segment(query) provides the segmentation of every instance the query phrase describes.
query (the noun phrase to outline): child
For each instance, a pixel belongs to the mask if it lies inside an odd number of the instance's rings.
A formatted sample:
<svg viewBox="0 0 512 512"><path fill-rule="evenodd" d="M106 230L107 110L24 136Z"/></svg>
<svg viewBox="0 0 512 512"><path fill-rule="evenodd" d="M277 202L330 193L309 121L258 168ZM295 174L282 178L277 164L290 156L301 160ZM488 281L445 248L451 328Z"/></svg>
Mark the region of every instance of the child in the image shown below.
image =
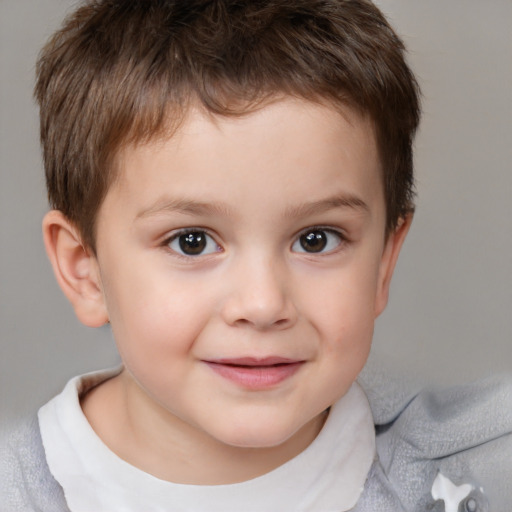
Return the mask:
<svg viewBox="0 0 512 512"><path fill-rule="evenodd" d="M84 324L95 327L110 323L123 363L120 369L78 377L38 412L38 420L18 431L2 457L3 507L7 510L115 511L120 510L327 511L468 510L507 510L510 438L510 387L498 380L443 393L412 395L382 389L378 375L369 373L366 390L372 409L356 379L369 353L374 320L384 308L395 263L411 222L413 208L412 141L419 119L418 88L403 56L403 45L377 9L369 1L143 1L99 0L80 7L46 46L39 61L36 94L41 110L41 130L51 207L43 223L45 244L58 282Z"/></svg>

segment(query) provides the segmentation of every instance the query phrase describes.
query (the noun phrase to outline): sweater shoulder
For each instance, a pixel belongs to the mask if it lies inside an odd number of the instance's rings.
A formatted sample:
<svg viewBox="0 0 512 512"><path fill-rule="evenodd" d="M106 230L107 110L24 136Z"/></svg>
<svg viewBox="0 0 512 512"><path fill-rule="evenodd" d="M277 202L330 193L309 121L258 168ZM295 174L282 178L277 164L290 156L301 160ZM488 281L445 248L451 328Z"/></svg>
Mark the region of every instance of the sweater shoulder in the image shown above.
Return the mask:
<svg viewBox="0 0 512 512"><path fill-rule="evenodd" d="M0 512L15 510L21 512L41 511L68 512L63 490L53 477L48 467L41 438L37 416L34 415L28 418L20 420L6 428L0 434Z"/></svg>
<svg viewBox="0 0 512 512"><path fill-rule="evenodd" d="M471 499L480 506L477 510L507 511L512 509L512 463L510 457L512 453L512 375L499 375L472 383L445 388L431 388L420 391L396 414L390 423L377 425L377 445L380 458L387 476L394 487L398 489L407 510L415 510L419 499L423 506L436 495L435 486L452 489L452 494L463 493L462 489L471 489L464 499Z"/></svg>

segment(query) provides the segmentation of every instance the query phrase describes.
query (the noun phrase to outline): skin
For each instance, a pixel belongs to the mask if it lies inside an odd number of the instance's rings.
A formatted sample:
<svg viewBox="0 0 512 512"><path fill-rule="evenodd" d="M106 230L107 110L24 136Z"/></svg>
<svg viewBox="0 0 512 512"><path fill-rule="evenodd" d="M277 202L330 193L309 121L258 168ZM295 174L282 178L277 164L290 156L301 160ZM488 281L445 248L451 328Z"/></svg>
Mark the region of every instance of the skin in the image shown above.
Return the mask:
<svg viewBox="0 0 512 512"><path fill-rule="evenodd" d="M120 457L139 468L164 480L194 484L224 484L246 480L270 471L304 450L318 434L325 420L327 409L347 392L367 360L375 319L386 306L390 279L411 219L402 219L395 231L385 238L385 210L379 158L371 122L348 109L343 116L329 107L286 98L239 119L215 117L193 109L179 130L171 138L125 149L118 160L120 175L107 194L98 216L96 254L82 247L79 234L59 211L49 212L44 221L45 243L59 282L83 324L97 326L109 321L124 365L123 373L90 391L81 402L84 413L99 437ZM242 357L259 358L278 357L294 362L294 371L279 382L243 384L216 371L217 361ZM202 233L208 242L203 252L187 256L179 244L184 230ZM312 232L328 244L314 253L301 236Z"/></svg>

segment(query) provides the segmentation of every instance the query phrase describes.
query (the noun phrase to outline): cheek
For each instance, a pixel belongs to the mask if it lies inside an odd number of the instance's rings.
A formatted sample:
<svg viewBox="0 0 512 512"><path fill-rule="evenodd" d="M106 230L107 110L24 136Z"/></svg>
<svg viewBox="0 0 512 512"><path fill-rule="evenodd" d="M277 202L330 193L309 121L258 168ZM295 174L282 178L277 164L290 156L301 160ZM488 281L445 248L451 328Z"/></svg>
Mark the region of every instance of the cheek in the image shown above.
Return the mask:
<svg viewBox="0 0 512 512"><path fill-rule="evenodd" d="M339 270L322 281L322 285L310 299L310 303L313 308L310 319L321 340L319 348L322 355L322 372L326 379L326 384L337 394L332 398L336 399L344 393L356 378L367 360L371 345L374 327L374 305L378 270L375 265L361 265Z"/></svg>
<svg viewBox="0 0 512 512"><path fill-rule="evenodd" d="M107 287L106 292L107 302L113 334L121 356L126 365L150 366L168 358L167 364L178 355L191 351L195 341L210 316L214 302L213 298L205 294L201 294L191 285L162 272L151 272L139 273L125 273L125 279L116 279L115 286Z"/></svg>
<svg viewBox="0 0 512 512"><path fill-rule="evenodd" d="M322 276L313 276L310 285L305 290L303 299L309 301L313 317L318 329L328 331L333 339L349 343L355 334L356 338L359 331L362 337L373 331L374 315L374 306L377 289L378 277L378 265L365 265L362 261L360 265L350 265L328 273ZM315 294L310 292L316 290Z"/></svg>
<svg viewBox="0 0 512 512"><path fill-rule="evenodd" d="M123 300L115 304L116 315L112 320L112 330L121 359L125 367L141 388L158 402L168 405L179 401L180 394L175 391L184 388L193 389L194 351L197 345L197 341L208 318L207 314L208 306L198 297L193 298L187 293L167 292L167 287L161 280L147 287L126 287L122 296Z"/></svg>

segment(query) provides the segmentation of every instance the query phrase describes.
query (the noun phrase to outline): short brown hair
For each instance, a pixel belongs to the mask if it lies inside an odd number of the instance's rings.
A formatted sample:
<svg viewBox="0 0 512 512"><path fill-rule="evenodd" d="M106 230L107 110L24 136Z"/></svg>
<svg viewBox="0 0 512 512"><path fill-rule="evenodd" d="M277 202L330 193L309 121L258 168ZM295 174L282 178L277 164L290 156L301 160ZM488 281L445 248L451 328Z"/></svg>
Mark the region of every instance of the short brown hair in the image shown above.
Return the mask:
<svg viewBox="0 0 512 512"><path fill-rule="evenodd" d="M78 228L85 244L94 249L96 215L115 175L114 158L124 144L139 143L164 134L172 124L176 127L193 101L202 105L209 111L221 115L241 115L283 94L353 108L373 119L382 162L387 214L386 224L388 232L413 208L413 185L412 141L419 121L419 92L417 83L405 60L403 44L376 6L366 0L89 0L71 14L42 50L37 65L36 97L40 106L41 134L49 199L52 207L61 210Z"/></svg>

